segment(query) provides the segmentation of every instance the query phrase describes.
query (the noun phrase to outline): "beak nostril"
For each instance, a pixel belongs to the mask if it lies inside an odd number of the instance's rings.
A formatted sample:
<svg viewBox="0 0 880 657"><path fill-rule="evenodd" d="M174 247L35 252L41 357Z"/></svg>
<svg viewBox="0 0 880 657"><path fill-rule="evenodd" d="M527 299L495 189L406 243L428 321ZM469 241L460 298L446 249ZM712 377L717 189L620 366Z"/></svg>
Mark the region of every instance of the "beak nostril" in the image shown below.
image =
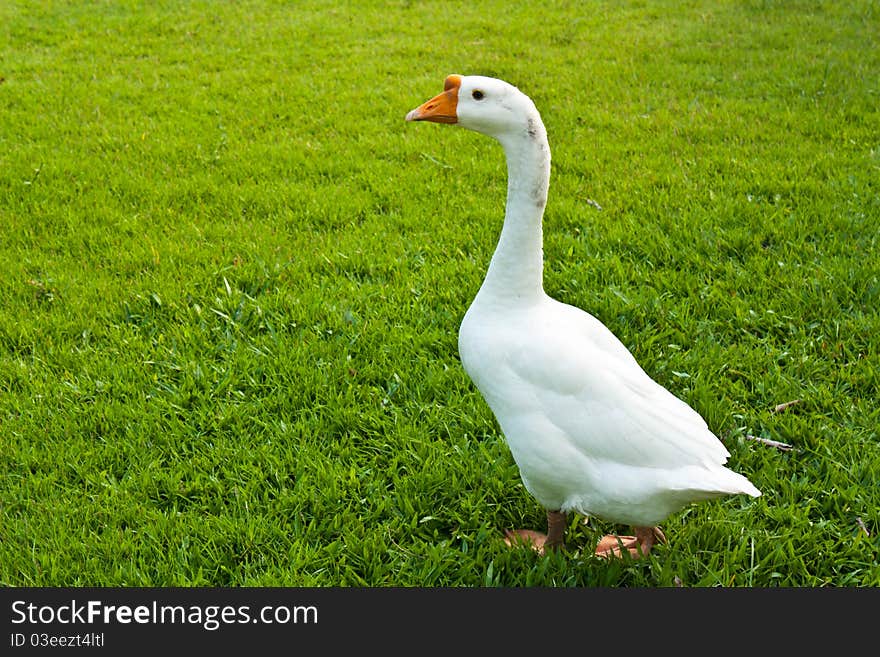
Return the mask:
<svg viewBox="0 0 880 657"><path fill-rule="evenodd" d="M431 121L439 123L457 123L456 111L457 97L457 89L455 89L456 93L445 92L427 100L415 110L408 115L410 120Z"/></svg>

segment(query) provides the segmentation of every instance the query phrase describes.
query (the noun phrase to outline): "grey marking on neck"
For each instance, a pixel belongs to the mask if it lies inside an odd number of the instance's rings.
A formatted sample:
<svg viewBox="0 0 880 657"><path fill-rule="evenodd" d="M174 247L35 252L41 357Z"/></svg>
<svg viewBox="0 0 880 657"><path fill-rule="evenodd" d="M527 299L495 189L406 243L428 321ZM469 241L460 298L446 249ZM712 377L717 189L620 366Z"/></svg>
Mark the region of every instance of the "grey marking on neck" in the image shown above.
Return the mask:
<svg viewBox="0 0 880 657"><path fill-rule="evenodd" d="M540 187L536 187L531 193L532 198L536 206L542 208L546 206L547 198L543 191Z"/></svg>
<svg viewBox="0 0 880 657"><path fill-rule="evenodd" d="M534 141L537 137L537 131L536 124L534 118L528 117L527 132L530 138Z"/></svg>

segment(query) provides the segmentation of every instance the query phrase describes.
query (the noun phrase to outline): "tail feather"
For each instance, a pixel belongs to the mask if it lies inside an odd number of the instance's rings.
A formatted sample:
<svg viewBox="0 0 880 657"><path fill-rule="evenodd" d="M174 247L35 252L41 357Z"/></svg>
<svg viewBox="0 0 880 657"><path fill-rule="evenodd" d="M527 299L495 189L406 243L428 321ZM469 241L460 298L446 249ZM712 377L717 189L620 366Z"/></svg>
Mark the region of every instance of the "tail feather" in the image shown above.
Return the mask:
<svg viewBox="0 0 880 657"><path fill-rule="evenodd" d="M746 477L727 468L722 466L718 470L713 472L713 478L719 492L734 494L746 494L752 497L760 497L762 494Z"/></svg>
<svg viewBox="0 0 880 657"><path fill-rule="evenodd" d="M706 498L711 498L729 494L746 494L752 497L760 497L762 493L746 477L723 466L716 466L709 469L699 468L686 468L687 473L677 488L704 493ZM679 476L686 473L681 472Z"/></svg>

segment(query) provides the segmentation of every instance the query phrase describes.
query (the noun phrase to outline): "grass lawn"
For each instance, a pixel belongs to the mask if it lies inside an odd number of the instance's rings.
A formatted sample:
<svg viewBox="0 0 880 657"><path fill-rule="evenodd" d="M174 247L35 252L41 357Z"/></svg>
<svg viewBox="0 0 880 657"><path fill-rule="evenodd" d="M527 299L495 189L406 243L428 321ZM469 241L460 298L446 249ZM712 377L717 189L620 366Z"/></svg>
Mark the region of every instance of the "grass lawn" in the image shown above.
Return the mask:
<svg viewBox="0 0 880 657"><path fill-rule="evenodd" d="M880 3L850 2L552 2L538 12L533 3L481 2L8 2L0 10L0 585L338 585L747 586L880 585ZM764 491L758 501L742 496L691 507L663 523L669 541L644 562L605 563L590 556L591 545L612 526L572 516L568 552L547 557L502 546L502 528L545 526L544 512L524 489L498 426L457 360L457 327L484 274L500 230L506 184L503 154L496 142L460 129L404 123L406 112L440 91L447 73L492 75L513 82L534 99L547 124L554 160L545 227L545 288L553 296L591 311L619 336L653 377L696 408L733 453L729 465ZM746 436L789 442L795 449L783 452ZM802 401L781 413L773 407L796 398Z"/></svg>

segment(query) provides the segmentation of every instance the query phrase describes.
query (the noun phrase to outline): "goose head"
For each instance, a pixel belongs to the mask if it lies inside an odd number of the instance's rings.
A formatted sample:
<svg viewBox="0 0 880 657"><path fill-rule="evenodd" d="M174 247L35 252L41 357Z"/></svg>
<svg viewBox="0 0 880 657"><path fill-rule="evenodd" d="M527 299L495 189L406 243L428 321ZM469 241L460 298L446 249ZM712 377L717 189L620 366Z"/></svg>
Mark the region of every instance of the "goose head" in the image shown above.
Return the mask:
<svg viewBox="0 0 880 657"><path fill-rule="evenodd" d="M486 135L502 141L508 136L522 134L533 135L541 120L531 99L509 83L491 77L450 75L445 80L444 91L408 113L406 121L428 121L457 125Z"/></svg>

